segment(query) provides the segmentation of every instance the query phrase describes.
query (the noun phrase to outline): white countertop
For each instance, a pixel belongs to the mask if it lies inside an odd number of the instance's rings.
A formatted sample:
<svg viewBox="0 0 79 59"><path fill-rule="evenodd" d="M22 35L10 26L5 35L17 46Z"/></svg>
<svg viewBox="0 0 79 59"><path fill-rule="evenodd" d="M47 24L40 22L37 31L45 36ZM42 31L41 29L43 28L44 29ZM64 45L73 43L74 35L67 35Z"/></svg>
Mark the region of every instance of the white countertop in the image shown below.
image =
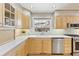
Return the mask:
<svg viewBox="0 0 79 59"><path fill-rule="evenodd" d="M59 37L64 38L72 38L70 36L60 35L30 35L27 37L35 37L46 38L53 38L51 37L56 38L54 37L59 38L61 38Z"/></svg>
<svg viewBox="0 0 79 59"><path fill-rule="evenodd" d="M8 43L0 46L0 56L4 55L9 51L17 46L26 40L30 37L34 37L38 38L36 37L45 38L50 38L54 37L59 38L59 37L64 38L72 38L70 36L60 35L24 35L16 37L16 39L15 40Z"/></svg>

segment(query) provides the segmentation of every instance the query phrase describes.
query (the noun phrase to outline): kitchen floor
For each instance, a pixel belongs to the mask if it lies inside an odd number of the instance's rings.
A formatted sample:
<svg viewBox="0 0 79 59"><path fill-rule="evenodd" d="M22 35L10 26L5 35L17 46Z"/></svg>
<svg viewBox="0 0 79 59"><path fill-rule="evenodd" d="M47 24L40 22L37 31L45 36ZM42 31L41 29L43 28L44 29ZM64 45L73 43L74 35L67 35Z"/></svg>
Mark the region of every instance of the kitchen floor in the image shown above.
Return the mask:
<svg viewBox="0 0 79 59"><path fill-rule="evenodd" d="M30 54L26 56L73 56L69 54L59 54L55 55L49 54Z"/></svg>

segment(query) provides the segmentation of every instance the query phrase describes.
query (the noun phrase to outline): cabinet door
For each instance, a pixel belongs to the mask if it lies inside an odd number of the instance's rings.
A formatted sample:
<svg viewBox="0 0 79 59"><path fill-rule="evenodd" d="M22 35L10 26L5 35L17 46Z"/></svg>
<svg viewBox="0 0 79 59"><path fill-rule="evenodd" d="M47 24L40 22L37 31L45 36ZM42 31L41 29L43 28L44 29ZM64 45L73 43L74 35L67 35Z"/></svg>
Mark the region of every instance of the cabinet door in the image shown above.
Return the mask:
<svg viewBox="0 0 79 59"><path fill-rule="evenodd" d="M56 16L56 27L57 29L61 29L62 27L62 18L60 16Z"/></svg>
<svg viewBox="0 0 79 59"><path fill-rule="evenodd" d="M43 45L42 50L43 48L42 53L51 54L51 39L49 38L47 38L43 40Z"/></svg>
<svg viewBox="0 0 79 59"><path fill-rule="evenodd" d="M62 24L61 25L62 29L67 29L67 21L68 21L67 17L63 16L62 19Z"/></svg>
<svg viewBox="0 0 79 59"><path fill-rule="evenodd" d="M79 22L79 16L69 16L70 22L69 23Z"/></svg>
<svg viewBox="0 0 79 59"><path fill-rule="evenodd" d="M29 29L29 24L30 26L29 21L30 21L29 16L23 14L22 17L22 28L27 29Z"/></svg>
<svg viewBox="0 0 79 59"><path fill-rule="evenodd" d="M25 43L26 42L21 43L16 49L16 56L25 56L26 54Z"/></svg>
<svg viewBox="0 0 79 59"><path fill-rule="evenodd" d="M63 16L56 16L56 28L59 29L66 29L67 27L67 17Z"/></svg>
<svg viewBox="0 0 79 59"><path fill-rule="evenodd" d="M71 53L71 39L67 38L65 38L64 41L64 54L68 54Z"/></svg>
<svg viewBox="0 0 79 59"><path fill-rule="evenodd" d="M30 43L30 47L29 54L40 54L42 51L42 40L39 39L41 38L31 38L30 42L28 43Z"/></svg>
<svg viewBox="0 0 79 59"><path fill-rule="evenodd" d="M1 2L0 4L0 26L2 26L2 19L3 9L2 8L3 4Z"/></svg>

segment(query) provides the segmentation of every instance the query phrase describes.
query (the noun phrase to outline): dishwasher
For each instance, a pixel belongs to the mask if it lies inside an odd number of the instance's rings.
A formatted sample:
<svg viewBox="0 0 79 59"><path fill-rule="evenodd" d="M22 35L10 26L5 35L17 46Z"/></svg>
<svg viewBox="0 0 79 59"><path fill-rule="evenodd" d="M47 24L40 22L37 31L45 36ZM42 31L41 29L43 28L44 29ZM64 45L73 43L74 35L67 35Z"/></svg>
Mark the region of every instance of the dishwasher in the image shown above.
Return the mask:
<svg viewBox="0 0 79 59"><path fill-rule="evenodd" d="M60 55L64 53L64 38L52 38L52 54L59 54Z"/></svg>

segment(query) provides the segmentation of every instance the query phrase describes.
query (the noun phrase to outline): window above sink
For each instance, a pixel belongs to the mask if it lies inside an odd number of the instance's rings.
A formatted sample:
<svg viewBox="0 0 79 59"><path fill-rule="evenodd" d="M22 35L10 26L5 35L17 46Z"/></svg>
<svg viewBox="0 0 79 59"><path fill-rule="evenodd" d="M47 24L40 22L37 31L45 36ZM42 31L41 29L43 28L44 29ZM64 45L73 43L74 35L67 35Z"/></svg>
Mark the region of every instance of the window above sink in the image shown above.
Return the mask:
<svg viewBox="0 0 79 59"><path fill-rule="evenodd" d="M51 14L44 14L42 15L44 16L40 16L43 14L38 14L39 13L35 14L32 14L32 27L34 31L39 32L49 32L50 30L53 26L52 25L53 23Z"/></svg>

